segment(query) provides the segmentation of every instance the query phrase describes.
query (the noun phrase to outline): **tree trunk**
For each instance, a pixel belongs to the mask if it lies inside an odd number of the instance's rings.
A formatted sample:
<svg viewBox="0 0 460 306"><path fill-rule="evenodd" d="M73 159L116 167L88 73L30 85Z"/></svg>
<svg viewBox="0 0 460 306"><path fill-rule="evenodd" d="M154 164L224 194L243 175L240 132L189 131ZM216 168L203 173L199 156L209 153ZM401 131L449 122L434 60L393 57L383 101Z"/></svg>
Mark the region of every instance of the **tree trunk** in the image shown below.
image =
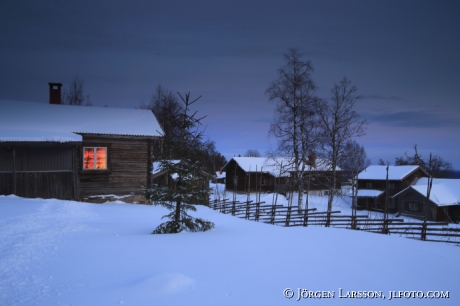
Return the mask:
<svg viewBox="0 0 460 306"><path fill-rule="evenodd" d="M176 207L175 211L174 222L177 222L175 223L180 224L180 218L181 206L181 202L179 199L176 203Z"/></svg>
<svg viewBox="0 0 460 306"><path fill-rule="evenodd" d="M334 192L336 184L336 166L334 158L333 157L332 168L332 182L329 189L328 201L328 205L327 212L328 212L325 227L329 227L331 222L331 216L332 208L334 197Z"/></svg>

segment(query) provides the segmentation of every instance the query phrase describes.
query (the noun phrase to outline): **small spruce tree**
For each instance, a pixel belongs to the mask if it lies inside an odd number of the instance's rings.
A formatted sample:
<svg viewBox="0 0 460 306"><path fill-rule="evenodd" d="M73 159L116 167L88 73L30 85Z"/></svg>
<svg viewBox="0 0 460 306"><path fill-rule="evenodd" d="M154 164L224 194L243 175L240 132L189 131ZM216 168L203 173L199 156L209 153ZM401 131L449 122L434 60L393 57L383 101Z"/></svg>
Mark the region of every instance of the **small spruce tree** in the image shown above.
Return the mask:
<svg viewBox="0 0 460 306"><path fill-rule="evenodd" d="M168 145L172 147L178 154L180 160L176 161L168 160L166 156L159 155L153 158L159 163L160 172L166 170L170 175L174 175L175 179L175 185L166 189L155 186L147 191L147 196L152 204L163 206L172 212L162 217L169 220L156 227L152 234L174 233L178 233L184 230L193 232L204 231L214 228L214 223L199 218L195 218L189 215L186 211L196 211L194 204L201 203L209 199L209 187L202 184L202 179L200 176L202 169L202 161L200 153L206 144L202 142L203 131L198 130L204 117L196 118L197 111L190 115L190 106L198 100L201 96L190 102L190 93L186 93L185 98L179 93L178 94L185 106L182 113L177 115L174 120L181 133L179 139L172 140Z"/></svg>

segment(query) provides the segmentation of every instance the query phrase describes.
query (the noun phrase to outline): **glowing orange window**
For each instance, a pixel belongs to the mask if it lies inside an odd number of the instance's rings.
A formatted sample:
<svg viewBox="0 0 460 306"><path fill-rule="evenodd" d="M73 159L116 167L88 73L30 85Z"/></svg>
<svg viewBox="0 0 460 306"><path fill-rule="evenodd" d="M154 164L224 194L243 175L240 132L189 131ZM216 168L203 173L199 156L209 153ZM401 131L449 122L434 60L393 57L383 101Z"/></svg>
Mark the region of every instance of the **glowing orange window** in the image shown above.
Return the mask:
<svg viewBox="0 0 460 306"><path fill-rule="evenodd" d="M107 148L103 147L87 147L83 148L83 169L107 169Z"/></svg>

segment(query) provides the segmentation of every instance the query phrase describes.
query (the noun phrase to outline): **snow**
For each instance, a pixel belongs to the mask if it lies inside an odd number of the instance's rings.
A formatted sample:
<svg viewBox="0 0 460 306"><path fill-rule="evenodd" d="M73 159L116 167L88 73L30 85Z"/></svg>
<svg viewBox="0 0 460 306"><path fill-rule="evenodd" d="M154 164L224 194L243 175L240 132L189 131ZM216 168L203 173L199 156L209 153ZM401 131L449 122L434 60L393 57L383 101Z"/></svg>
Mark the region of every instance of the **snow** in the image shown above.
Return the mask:
<svg viewBox="0 0 460 306"><path fill-rule="evenodd" d="M215 172L216 178L217 179L222 179L226 178L226 172L217 171Z"/></svg>
<svg viewBox="0 0 460 306"><path fill-rule="evenodd" d="M358 197L379 197L384 191L368 189L358 189L358 194L357 192Z"/></svg>
<svg viewBox="0 0 460 306"><path fill-rule="evenodd" d="M0 305L291 305L296 304L298 288L314 291L321 290L336 292L334 298L317 300L312 298L299 300L302 304L319 305L460 305L460 291L458 285L460 267L457 263L460 252L458 246L412 240L394 235L383 235L351 230L319 227L282 227L241 219L200 206L194 215L215 222L216 228L208 232L161 235L150 235L151 231L162 222L161 217L168 211L158 206L115 203L97 204L58 200L26 199L13 196L0 196ZM388 300L390 290L413 290L425 292L432 290L449 291L449 299L403 298ZM360 301L350 298L339 298L339 287L345 292L363 290L381 291L387 298ZM348 212L350 203L339 198L333 208ZM323 207L328 202L325 197L312 197L312 206ZM282 291L291 287L296 295L291 299L284 298ZM269 202L274 195L265 194L261 198Z"/></svg>
<svg viewBox="0 0 460 306"><path fill-rule="evenodd" d="M153 167L152 174L156 174L160 172L161 172L161 163L159 162L153 162ZM170 163L175 164L179 163L181 161L179 160L169 160Z"/></svg>
<svg viewBox="0 0 460 306"><path fill-rule="evenodd" d="M288 171L294 171L294 167L292 165L292 159L288 158L283 158L249 157L233 157L232 159L238 164L240 168L247 172L260 172L269 173L275 177L284 176L289 176ZM330 164L327 160L323 159L316 159L316 167L310 167L306 166L306 171L310 170L313 171L327 171L331 169ZM281 166L283 168L281 172L280 171ZM337 170L340 171L340 168L337 167ZM227 166L225 164L224 168Z"/></svg>
<svg viewBox="0 0 460 306"><path fill-rule="evenodd" d="M358 178L361 179L384 180L386 180L387 171L386 170L387 166L372 165L368 167L364 170L360 172ZM409 165L402 166L389 166L388 176L389 180L401 180L419 168L419 166Z"/></svg>
<svg viewBox="0 0 460 306"><path fill-rule="evenodd" d="M0 100L0 141L55 141L59 142L82 141L82 137L76 133L149 136L160 136L163 132L155 117L150 110L138 109L129 109L102 107L92 107L64 105L55 105L29 102Z"/></svg>
<svg viewBox="0 0 460 306"><path fill-rule="evenodd" d="M442 179L434 178L433 181L432 188L430 192L430 200L437 205L441 206L460 205L460 179ZM427 193L428 185L428 178L420 178L416 183L408 188L412 188L418 192L422 195L426 197Z"/></svg>

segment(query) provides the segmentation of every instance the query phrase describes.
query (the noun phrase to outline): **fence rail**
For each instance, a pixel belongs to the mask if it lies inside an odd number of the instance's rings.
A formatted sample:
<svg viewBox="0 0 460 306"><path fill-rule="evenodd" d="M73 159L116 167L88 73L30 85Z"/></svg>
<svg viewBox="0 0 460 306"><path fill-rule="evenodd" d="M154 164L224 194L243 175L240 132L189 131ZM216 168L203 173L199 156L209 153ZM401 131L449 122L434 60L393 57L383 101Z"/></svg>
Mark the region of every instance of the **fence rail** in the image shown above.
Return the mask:
<svg viewBox="0 0 460 306"><path fill-rule="evenodd" d="M449 223L441 222L428 222L424 228L423 222L404 222L404 219L394 218L395 219L370 218L369 215L340 215L341 211L319 212L314 208L299 211L297 207L289 206L267 204L263 202L244 201L246 202L222 200L215 200L210 202L210 207L215 210L249 220L283 226L289 227L294 226L326 226L328 217L329 217L331 227L360 230L374 233L393 234L408 238L436 242L442 242L460 245L460 228L454 228L446 227Z"/></svg>

